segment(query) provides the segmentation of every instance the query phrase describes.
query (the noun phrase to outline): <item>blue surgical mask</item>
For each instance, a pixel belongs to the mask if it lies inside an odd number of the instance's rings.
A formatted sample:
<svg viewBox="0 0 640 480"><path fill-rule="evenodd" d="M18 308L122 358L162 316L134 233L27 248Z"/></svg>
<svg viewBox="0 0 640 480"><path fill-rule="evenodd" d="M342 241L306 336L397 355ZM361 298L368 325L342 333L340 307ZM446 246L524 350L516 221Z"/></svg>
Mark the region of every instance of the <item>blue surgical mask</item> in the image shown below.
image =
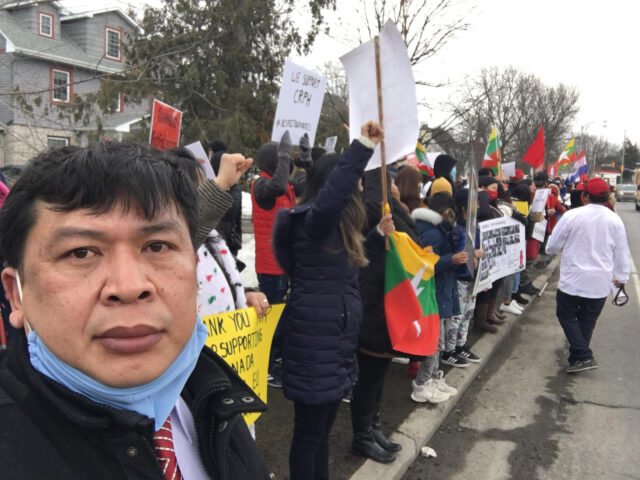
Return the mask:
<svg viewBox="0 0 640 480"><path fill-rule="evenodd" d="M456 178L457 168L454 166L450 173L451 177L455 180Z"/></svg>
<svg viewBox="0 0 640 480"><path fill-rule="evenodd" d="M126 388L117 388L104 385L63 361L53 354L42 341L33 329L28 334L28 349L31 363L35 370L74 391L87 397L96 402L119 409L132 410L155 420L155 431L160 429L176 403L185 384L195 367L201 350L208 336L208 328L197 318L192 335L183 349L166 371L159 377L147 384Z"/></svg>

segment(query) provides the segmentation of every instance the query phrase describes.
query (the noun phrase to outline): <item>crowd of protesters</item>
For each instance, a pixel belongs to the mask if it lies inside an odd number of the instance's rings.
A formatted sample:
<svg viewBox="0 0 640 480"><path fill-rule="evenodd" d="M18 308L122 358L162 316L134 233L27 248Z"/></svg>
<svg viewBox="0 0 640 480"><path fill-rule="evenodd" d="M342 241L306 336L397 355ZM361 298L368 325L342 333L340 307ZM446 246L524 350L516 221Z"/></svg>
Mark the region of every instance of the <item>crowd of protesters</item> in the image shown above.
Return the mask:
<svg viewBox="0 0 640 480"><path fill-rule="evenodd" d="M259 283L257 291L242 285L238 271L245 267L236 257L242 247L241 196L236 182L252 162L239 154L228 154L224 142L212 142L210 159L217 181L206 180L196 160L184 148L161 153L150 149L137 154L134 147L123 147L122 153L160 170L153 162L171 164L175 171L161 173L182 178L162 185L161 193L135 193L136 183L113 184L113 192L93 195L80 177L75 179L90 200L74 199L63 183L41 197L25 182L44 181L38 175L55 165L89 158L109 171L108 157L121 171L107 173L122 181L132 173L112 158L120 147L109 145L86 149L71 147L39 156L27 170L26 179L10 194L21 172L12 170L0 178L0 208L6 200L13 215L28 191L34 200L58 205L63 212L82 207L96 213L109 213L118 202L125 202L123 218L131 208L151 218L161 210L161 200L171 200L180 211L194 212L188 201L171 192L177 181L187 181L197 196L197 232L192 218L187 218L197 256L195 311L202 316L251 306L262 315L271 303L287 304L274 337L269 365L269 386L283 388L284 395L294 402L294 427L290 449L291 479L328 479L329 435L341 400L350 400L354 453L382 463L393 462L402 445L389 441L381 430L383 384L392 360L407 363L411 379L407 386L407 398L420 403L442 403L458 393L455 386L447 385L441 364L464 369L481 360L467 340L471 328L481 334L495 334L505 322L505 314L520 315L531 297L540 292L531 282L535 259L545 252L546 242L533 238L534 220L528 210L537 189L551 188L544 213L547 239L566 209L579 207L584 184L571 185L540 172L527 179L520 170L510 179L497 178L491 169L479 170L478 222L506 216L523 224L526 232L526 269L494 282L491 287L472 296L473 277L465 244L469 186L458 177L455 158L442 154L435 161L432 177L411 166L390 167L388 189L389 214L383 215L381 169L364 170L383 132L374 121L362 126L361 135L341 155L310 147L307 137L302 138L297 155L287 132L280 141L264 144L256 154L260 174L251 187L255 241L255 269ZM405 233L422 247L431 247L440 258L435 266L436 297L440 318L440 334L437 353L417 358L392 349L384 311L384 237L395 230ZM186 478L201 478L223 472L222 478L268 478L259 453L247 453L245 429L236 425L232 438L238 443L224 452L204 452L211 445L200 445L195 458L178 452L172 467ZM2 279L10 285L8 296L0 290L4 345L15 339L26 344L22 313L10 317L12 306L22 312L22 287L17 273L22 266L12 256ZM198 432L203 421L170 404L155 421L155 430L166 429L165 419L184 425L195 422ZM128 468L106 452L111 446L93 446L94 461L115 473ZM39 449L55 458L62 472L87 467L91 462L72 462L61 452ZM67 384L62 377L34 365L39 375L83 395L83 385ZM46 463L18 467L15 457L13 467L24 473L23 478L39 478ZM221 465L215 455L233 455L253 466ZM13 234L0 231L2 247L22 251ZM69 434L69 445L77 445L81 435L95 435L85 431ZM33 388L36 397L49 395L39 379ZM93 401L128 410L120 404L86 394ZM0 223L7 230L13 223L5 207ZM484 255L476 234L474 266ZM83 363L69 365L56 358L62 370L83 369ZM53 426L35 424L44 440ZM10 387L1 383L0 395L14 395ZM239 380L226 369L224 374L234 386ZM30 378L37 372L23 365L23 374ZM235 419L245 409L222 414ZM29 354L35 355L36 343L29 340ZM140 409L136 422L150 412ZM151 198L155 207L138 204ZM92 412L87 421L100 421ZM159 175L150 175L148 181L158 181ZM3 354L3 370L9 368ZM186 438L193 427L185 426ZM0 457L4 469L10 464Z"/></svg>

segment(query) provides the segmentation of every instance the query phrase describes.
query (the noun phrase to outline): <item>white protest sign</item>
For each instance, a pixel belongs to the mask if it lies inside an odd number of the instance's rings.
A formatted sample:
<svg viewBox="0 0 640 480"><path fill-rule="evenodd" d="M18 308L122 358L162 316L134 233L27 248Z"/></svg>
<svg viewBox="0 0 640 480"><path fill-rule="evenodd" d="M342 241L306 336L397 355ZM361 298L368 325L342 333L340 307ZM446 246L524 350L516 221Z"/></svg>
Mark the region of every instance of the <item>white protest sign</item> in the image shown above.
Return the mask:
<svg viewBox="0 0 640 480"><path fill-rule="evenodd" d="M510 217L502 217L478 223L480 233L480 244L485 253L479 263L473 295L491 286L494 281L517 272L524 270L526 261L525 254L525 230L524 225Z"/></svg>
<svg viewBox="0 0 640 480"><path fill-rule="evenodd" d="M541 242L544 242L546 233L547 225L547 220L545 219L543 220L535 223L532 235L532 239L533 238Z"/></svg>
<svg viewBox="0 0 640 480"><path fill-rule="evenodd" d="M335 152L335 147L337 143L338 138L337 136L333 136L331 137L327 137L325 141L324 149L329 153Z"/></svg>
<svg viewBox="0 0 640 480"><path fill-rule="evenodd" d="M205 172L206 178L211 179L215 179L215 174L211 165L208 157L201 143L198 141L185 146L194 156L198 161Z"/></svg>
<svg viewBox="0 0 640 480"><path fill-rule="evenodd" d="M283 74L283 78L278 101L271 138L274 141L279 142L284 132L288 129L293 144L298 144L304 133L308 133L310 146L314 145L316 132L318 124L326 86L325 78L286 59Z"/></svg>
<svg viewBox="0 0 640 480"><path fill-rule="evenodd" d="M502 169L503 178L508 178L517 176L516 175L516 162L511 162L509 163L503 163L501 167Z"/></svg>
<svg viewBox="0 0 640 480"><path fill-rule="evenodd" d="M547 199L550 193L549 187L544 189L537 189L535 195L534 199L531 206L530 212L537 213L544 212L545 210Z"/></svg>
<svg viewBox="0 0 640 480"><path fill-rule="evenodd" d="M390 163L415 151L419 132L415 83L405 43L393 22L389 20L379 33L381 85L384 121L383 125L386 151L386 161ZM373 38L340 58L346 71L349 84L349 102L350 140L356 139L360 134L360 127L368 121L379 121L374 39ZM375 151L366 168L368 170L381 166L380 145Z"/></svg>

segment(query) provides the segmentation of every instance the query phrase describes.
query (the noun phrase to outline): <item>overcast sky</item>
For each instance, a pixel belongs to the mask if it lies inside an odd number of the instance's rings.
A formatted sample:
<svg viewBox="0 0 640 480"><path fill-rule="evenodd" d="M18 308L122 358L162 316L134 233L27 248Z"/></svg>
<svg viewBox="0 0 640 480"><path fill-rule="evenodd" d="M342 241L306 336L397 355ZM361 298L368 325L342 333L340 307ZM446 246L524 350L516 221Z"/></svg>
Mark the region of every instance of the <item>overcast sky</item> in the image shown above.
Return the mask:
<svg viewBox="0 0 640 480"><path fill-rule="evenodd" d="M482 67L511 65L537 76L548 85L556 85L561 82L576 87L580 94L580 111L574 127L577 133L583 127L586 132L604 136L614 143L621 144L625 129L627 137L634 143L640 144L640 67L638 56L640 41L640 2L635 0L538 0L534 2L518 0L476 0L476 10L467 16L472 26L468 31L459 33L436 57L427 61L421 69L425 79L432 82L448 81L450 86L428 92L432 104L445 99L460 85L466 74L477 74ZM321 66L326 61L335 60L355 46L327 38L320 38L312 55L296 61L311 69ZM62 4L77 11L95 8L93 1L63 0ZM420 112L421 120L435 123L443 118L444 113L434 110ZM130 3L126 0L104 0L100 5L126 7ZM466 0L461 15L467 15L466 11L473 0ZM353 12L344 10L337 13L343 18ZM338 0L346 10L347 0ZM137 6L145 2L135 2Z"/></svg>

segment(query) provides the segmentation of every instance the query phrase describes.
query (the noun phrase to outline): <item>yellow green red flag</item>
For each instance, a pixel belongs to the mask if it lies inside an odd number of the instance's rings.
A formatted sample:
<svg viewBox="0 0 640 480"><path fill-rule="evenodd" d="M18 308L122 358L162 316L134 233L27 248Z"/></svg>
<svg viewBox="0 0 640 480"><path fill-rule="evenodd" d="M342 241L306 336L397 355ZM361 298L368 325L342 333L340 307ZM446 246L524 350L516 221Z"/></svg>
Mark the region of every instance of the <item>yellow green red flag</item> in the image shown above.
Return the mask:
<svg viewBox="0 0 640 480"><path fill-rule="evenodd" d="M493 127L490 135L485 154L482 165L483 169L484 167L492 169L494 176L499 177L501 174L500 166L501 160L501 147L497 129Z"/></svg>
<svg viewBox="0 0 640 480"><path fill-rule="evenodd" d="M429 247L421 248L404 232L394 232L389 236L390 241L389 249L386 254L385 275L385 311L388 329L393 349L397 351L419 356L430 355L436 352L439 335L439 315L435 292L434 267L439 258Z"/></svg>

